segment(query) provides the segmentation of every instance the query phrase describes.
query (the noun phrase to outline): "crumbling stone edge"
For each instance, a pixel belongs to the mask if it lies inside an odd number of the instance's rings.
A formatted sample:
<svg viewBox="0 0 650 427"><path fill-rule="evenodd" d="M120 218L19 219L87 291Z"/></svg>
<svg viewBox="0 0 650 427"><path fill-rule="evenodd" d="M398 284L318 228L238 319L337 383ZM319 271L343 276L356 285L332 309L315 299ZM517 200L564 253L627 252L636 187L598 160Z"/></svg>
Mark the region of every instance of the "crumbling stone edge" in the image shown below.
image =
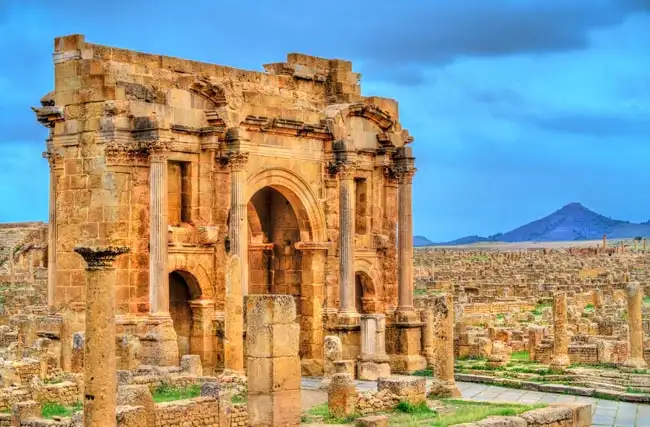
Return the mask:
<svg viewBox="0 0 650 427"><path fill-rule="evenodd" d="M526 390L565 394L570 395L593 397L597 398L627 402L642 403L650 403L650 394L646 395L621 392L613 390L581 387L558 384L548 384L505 378L501 378L479 375L457 373L455 376L456 381L460 381L493 385Z"/></svg>

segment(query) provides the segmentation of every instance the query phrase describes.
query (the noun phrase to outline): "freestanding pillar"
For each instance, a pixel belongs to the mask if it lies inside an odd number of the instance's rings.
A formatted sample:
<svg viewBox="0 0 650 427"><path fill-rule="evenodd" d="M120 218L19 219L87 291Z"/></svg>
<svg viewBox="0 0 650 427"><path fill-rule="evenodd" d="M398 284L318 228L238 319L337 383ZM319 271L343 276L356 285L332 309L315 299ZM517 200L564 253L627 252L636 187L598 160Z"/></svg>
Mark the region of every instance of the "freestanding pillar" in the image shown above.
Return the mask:
<svg viewBox="0 0 650 427"><path fill-rule="evenodd" d="M50 168L49 205L48 232L48 306L51 311L55 310L56 298L55 294L56 286L56 279L57 265L56 258L57 253L56 249L57 235L56 206L56 182L55 159L54 153L43 153L48 160Z"/></svg>
<svg viewBox="0 0 650 427"><path fill-rule="evenodd" d="M569 339L567 333L567 298L566 293L560 292L555 295L553 303L554 340L554 355L549 367L554 370L561 371L570 365L570 360L568 356L568 349Z"/></svg>
<svg viewBox="0 0 650 427"><path fill-rule="evenodd" d="M94 248L86 247L78 247L73 250L83 257L87 264L86 271L85 347L84 354L84 398L83 402L84 426L88 427L105 426L116 426L116 396L117 392L115 328L115 286L117 277L114 262L117 256L129 252L127 247L107 247Z"/></svg>
<svg viewBox="0 0 650 427"><path fill-rule="evenodd" d="M355 289L354 253L355 231L355 183L354 178L356 170L356 162L349 161L338 164L338 168L340 182L339 193L339 201L340 207L339 211L340 225L339 235L340 243L340 258L339 295L340 299L339 306L339 318L351 318L358 319L359 315L356 309Z"/></svg>
<svg viewBox="0 0 650 427"><path fill-rule="evenodd" d="M380 378L389 377L391 373L388 356L385 349L385 338L386 320L384 314L365 314L361 316L361 355L359 356L358 371L358 378L362 380L367 380L374 381Z"/></svg>
<svg viewBox="0 0 650 427"><path fill-rule="evenodd" d="M637 283L631 283L627 285L628 324L629 344L628 358L623 364L624 367L636 369L643 369L647 368L647 364L644 359L643 348L642 308L643 302L643 288Z"/></svg>
<svg viewBox="0 0 650 427"><path fill-rule="evenodd" d="M149 362L164 366L179 365L179 352L176 334L169 311L168 240L168 171L167 167L168 153L165 144L158 141L152 144L150 154L150 175L149 179L150 205L150 231L149 288L150 318L152 330L157 340L148 342L145 350L146 358Z"/></svg>

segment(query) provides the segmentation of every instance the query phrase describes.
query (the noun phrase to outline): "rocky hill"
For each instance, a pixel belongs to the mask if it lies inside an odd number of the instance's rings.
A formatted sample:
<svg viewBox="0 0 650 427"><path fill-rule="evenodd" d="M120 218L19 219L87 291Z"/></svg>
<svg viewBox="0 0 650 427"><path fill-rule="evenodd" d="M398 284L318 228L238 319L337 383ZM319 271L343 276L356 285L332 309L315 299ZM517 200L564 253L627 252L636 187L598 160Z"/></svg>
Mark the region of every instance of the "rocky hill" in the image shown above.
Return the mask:
<svg viewBox="0 0 650 427"><path fill-rule="evenodd" d="M617 220L599 214L585 207L579 203L570 203L547 216L519 227L507 232L486 237L476 236L468 236L452 241L438 244L453 245L483 242L522 242L535 241L539 242L592 240L602 238L603 234L607 234L608 238L623 238L650 237L650 221L642 223L632 223L628 221ZM419 246L425 245L418 245L414 238L414 245Z"/></svg>

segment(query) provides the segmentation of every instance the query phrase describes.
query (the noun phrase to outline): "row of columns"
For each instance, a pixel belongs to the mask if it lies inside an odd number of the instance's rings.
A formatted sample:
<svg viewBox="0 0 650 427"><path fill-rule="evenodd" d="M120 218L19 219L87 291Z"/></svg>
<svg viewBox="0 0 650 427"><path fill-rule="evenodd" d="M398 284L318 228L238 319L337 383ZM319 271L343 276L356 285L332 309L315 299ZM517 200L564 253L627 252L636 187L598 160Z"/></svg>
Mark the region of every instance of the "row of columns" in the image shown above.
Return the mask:
<svg viewBox="0 0 650 427"><path fill-rule="evenodd" d="M339 269L340 273L339 282L339 317L359 317L356 309L354 253L356 211L355 210L355 176L358 165L355 152L344 152L339 155L345 159L337 164L339 180L339 204L340 246ZM410 147L401 147L395 157L395 167L390 171L397 176L398 184L398 305L397 309L398 313L414 313L413 300L413 237L412 204L412 180L415 173L414 160Z"/></svg>

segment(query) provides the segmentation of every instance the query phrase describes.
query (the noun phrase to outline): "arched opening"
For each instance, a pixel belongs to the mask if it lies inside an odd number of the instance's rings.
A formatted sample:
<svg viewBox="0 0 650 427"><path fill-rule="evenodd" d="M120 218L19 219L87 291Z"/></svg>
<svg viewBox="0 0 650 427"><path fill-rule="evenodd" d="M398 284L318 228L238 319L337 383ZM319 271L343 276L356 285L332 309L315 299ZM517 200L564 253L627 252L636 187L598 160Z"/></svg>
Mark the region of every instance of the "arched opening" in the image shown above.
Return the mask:
<svg viewBox="0 0 650 427"><path fill-rule="evenodd" d="M200 288L194 277L189 273L177 270L169 273L169 306L170 314L177 337L179 350L179 356L192 354L191 341L193 318L192 309L190 305L190 301L201 296Z"/></svg>
<svg viewBox="0 0 650 427"><path fill-rule="evenodd" d="M289 294L295 297L299 322L300 310L301 282L301 252L295 248L295 243L301 240L301 236L297 216L291 204L283 194L274 188L270 187L263 187L252 196L248 206L249 228L249 294Z"/></svg>
<svg viewBox="0 0 650 427"><path fill-rule="evenodd" d="M357 310L360 314L364 314L374 312L374 286L371 277L366 273L362 271L357 271L355 274L355 305Z"/></svg>

